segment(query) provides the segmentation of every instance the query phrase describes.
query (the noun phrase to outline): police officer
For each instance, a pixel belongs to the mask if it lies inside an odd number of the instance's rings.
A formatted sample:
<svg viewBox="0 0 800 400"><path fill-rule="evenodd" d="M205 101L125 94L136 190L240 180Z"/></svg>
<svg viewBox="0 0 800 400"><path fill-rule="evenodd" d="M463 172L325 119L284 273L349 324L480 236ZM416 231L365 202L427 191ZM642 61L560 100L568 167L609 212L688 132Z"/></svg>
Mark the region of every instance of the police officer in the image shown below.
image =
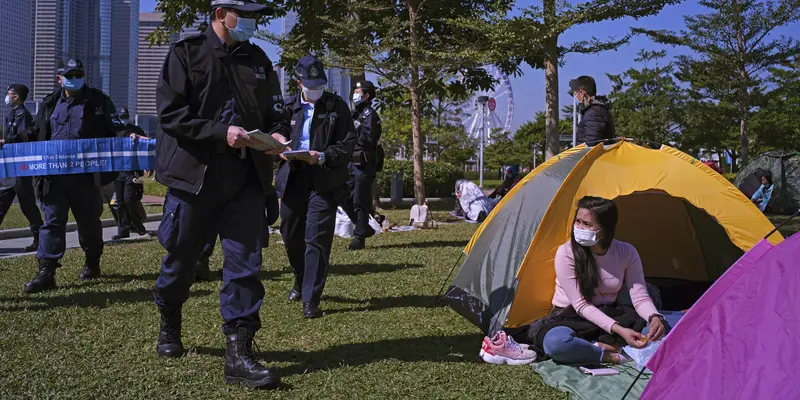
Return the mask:
<svg viewBox="0 0 800 400"><path fill-rule="evenodd" d="M39 273L23 287L25 292L32 293L55 288L55 272L66 249L65 237L69 211L73 212L78 228L79 242L85 254L85 264L79 277L83 280L90 280L100 276L100 261L103 250L102 226L100 218L103 208L94 174L73 174L35 177L35 188L40 199L44 218L37 255L39 262ZM58 72L57 80L62 87L44 98L30 133L37 141L88 139L121 136L127 133L116 114L116 109L108 96L102 91L84 86L84 70L81 60L72 57ZM100 185L108 184L116 178L116 173L100 173Z"/></svg>
<svg viewBox="0 0 800 400"><path fill-rule="evenodd" d="M26 253L38 250L39 238L39 231L43 223L39 208L36 203L32 177L18 177L13 179L13 186L0 189L0 225L4 219L16 196L19 200L20 209L29 222L33 238L33 243L23 249ZM5 98L5 105L12 107L5 119L3 136L0 140L0 147L4 144L20 143L30 141L27 130L32 124L32 117L29 111L24 107L24 103L29 93L29 89L25 85L19 84L12 84L7 89L7 94Z"/></svg>
<svg viewBox="0 0 800 400"><path fill-rule="evenodd" d="M275 387L280 381L278 369L265 367L257 361L252 340L261 325L259 314L265 291L258 275L262 265L262 230L265 196L271 189L273 157L285 149L278 149L267 154L248 148L256 144L246 132L259 129L284 142L289 130L283 107L279 82L270 60L262 50L249 42L257 26L257 21L269 8L250 0L212 0L212 22L204 33L189 37L173 45L165 60L156 93L157 108L163 133L157 134L156 155L157 160L156 179L168 187L164 208L164 216L158 230L159 240L166 252L154 290L154 297L161 316L160 330L156 350L161 357L180 357L184 350L181 339L182 308L195 277L194 268L211 229L218 228L224 255L222 287L220 291L220 306L226 343L224 378L225 383L244 383L251 387Z"/></svg>
<svg viewBox="0 0 800 400"><path fill-rule="evenodd" d="M118 233L111 238L117 240L130 237L130 233L133 232L141 236L149 234L144 225L146 217L146 213L141 202L143 194L143 184L141 177L145 171L126 171L120 173L115 181L116 203L116 207L118 220ZM129 120L129 110L121 106L118 111L119 117L126 130L140 138L148 138L143 129L133 124Z"/></svg>
<svg viewBox="0 0 800 400"><path fill-rule="evenodd" d="M369 224L369 217L372 213L372 196L373 186L378 168L379 158L383 156L378 150L378 145L381 135L381 120L372 106L372 101L375 96L375 87L373 83L365 80L356 83L352 100L354 108L353 117L357 131L357 139L352 160L349 166L350 178L347 185L350 194L347 198L344 208L355 224L354 237L347 248L351 250L362 250L365 246L365 239L374 235L374 231Z"/></svg>
<svg viewBox="0 0 800 400"><path fill-rule="evenodd" d="M276 186L281 202L281 231L290 263L294 271L295 281L289 296L290 302L302 299L304 318L316 318L322 315L319 304L326 280L334 231L338 192L345 188L349 173L347 166L351 159L356 137L353 123L347 103L342 98L324 91L327 80L322 62L312 56L305 56L296 64L295 73L299 78L297 82L302 92L287 101L286 108L291 117L292 134L290 148L308 151L302 158L289 161L283 156L276 177Z"/></svg>

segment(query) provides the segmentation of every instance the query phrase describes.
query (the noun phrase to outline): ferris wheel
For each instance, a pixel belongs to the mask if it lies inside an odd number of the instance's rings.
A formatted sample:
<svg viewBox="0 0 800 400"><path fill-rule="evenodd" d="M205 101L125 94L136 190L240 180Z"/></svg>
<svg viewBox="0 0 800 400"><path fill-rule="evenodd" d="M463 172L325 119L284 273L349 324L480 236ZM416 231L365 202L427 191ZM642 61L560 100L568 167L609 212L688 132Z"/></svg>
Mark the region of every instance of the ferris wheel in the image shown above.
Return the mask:
<svg viewBox="0 0 800 400"><path fill-rule="evenodd" d="M485 141L490 142L495 134L511 132L514 109L513 91L508 77L494 66L483 67L496 82L494 88L490 90L474 92L470 98L464 105L466 117L464 124L473 140L483 137Z"/></svg>
<svg viewBox="0 0 800 400"><path fill-rule="evenodd" d="M479 185L483 188L484 161L484 147L491 142L494 135L511 132L514 108L513 93L508 77L494 66L483 67L496 82L492 90L475 92L465 105L467 117L464 123L470 137L479 141L478 162L480 180Z"/></svg>

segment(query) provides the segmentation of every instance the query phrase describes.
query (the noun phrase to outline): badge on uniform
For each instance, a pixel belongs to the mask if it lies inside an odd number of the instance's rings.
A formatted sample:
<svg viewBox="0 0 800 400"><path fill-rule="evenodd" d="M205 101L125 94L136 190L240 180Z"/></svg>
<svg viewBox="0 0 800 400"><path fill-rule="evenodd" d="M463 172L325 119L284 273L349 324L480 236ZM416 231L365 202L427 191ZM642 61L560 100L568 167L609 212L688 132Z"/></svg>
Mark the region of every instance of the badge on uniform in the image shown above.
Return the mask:
<svg viewBox="0 0 800 400"><path fill-rule="evenodd" d="M255 76L257 79L266 80L266 72L265 67L261 66L257 67L255 67Z"/></svg>

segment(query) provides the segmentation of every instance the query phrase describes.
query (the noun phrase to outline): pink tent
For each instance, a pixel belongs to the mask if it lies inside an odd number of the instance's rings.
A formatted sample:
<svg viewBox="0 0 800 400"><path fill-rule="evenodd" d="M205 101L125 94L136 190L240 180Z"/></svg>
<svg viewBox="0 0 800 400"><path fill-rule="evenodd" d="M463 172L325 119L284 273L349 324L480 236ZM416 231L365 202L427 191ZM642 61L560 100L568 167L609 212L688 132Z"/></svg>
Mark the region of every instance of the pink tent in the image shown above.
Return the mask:
<svg viewBox="0 0 800 400"><path fill-rule="evenodd" d="M759 399L787 399L800 397L800 233L774 247L766 241L761 241L732 266L701 298L687 313L669 334L647 365L654 373L642 395L641 399L702 399L706 400Z"/></svg>

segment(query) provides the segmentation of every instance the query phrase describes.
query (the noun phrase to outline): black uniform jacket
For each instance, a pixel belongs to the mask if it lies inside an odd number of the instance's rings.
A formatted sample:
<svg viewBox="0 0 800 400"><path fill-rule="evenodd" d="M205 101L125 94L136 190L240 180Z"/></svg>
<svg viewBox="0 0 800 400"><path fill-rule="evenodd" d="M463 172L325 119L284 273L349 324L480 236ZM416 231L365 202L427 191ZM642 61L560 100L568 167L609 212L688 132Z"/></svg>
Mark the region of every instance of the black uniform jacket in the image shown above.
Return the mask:
<svg viewBox="0 0 800 400"><path fill-rule="evenodd" d="M81 139L94 139L125 136L128 132L118 116L114 105L110 97L100 90L88 87L84 87L84 112L79 135ZM58 89L44 98L33 124L27 134L31 141L42 141L51 140L52 130L50 119L62 94L63 89ZM48 190L44 181L46 177L35 177L34 184L37 193L41 198ZM99 173L100 185L104 186L115 180L118 174L115 172Z"/></svg>
<svg viewBox="0 0 800 400"><path fill-rule="evenodd" d="M293 168L307 168L311 170L312 187L318 194L329 193L345 187L350 174L348 166L351 160L356 140L356 133L350 110L346 102L340 97L326 91L321 98L316 102L310 132L310 149L325 153L325 165L305 165L298 161L292 162L281 161L276 178L276 187L279 197L283 198L290 173ZM289 116L292 130L290 147L294 149L298 148L303 127L304 110L298 94L287 99L286 106L286 111Z"/></svg>
<svg viewBox="0 0 800 400"><path fill-rule="evenodd" d="M353 160L357 163L365 163L371 165L377 165L376 155L378 144L382 134L381 121L377 113L370 105L365 103L357 106L353 116L356 125L357 135L357 139L355 147Z"/></svg>
<svg viewBox="0 0 800 400"><path fill-rule="evenodd" d="M278 133L288 137L289 127L283 109L283 101L277 76L270 60L260 48L248 42L238 44L228 51L210 26L205 33L187 38L174 44L167 55L157 87L156 100L163 134L158 134L156 144L156 179L168 187L197 194L202 188L206 169L211 155L226 151L228 125L219 122L225 103L233 97L246 131L260 129L267 134ZM272 193L273 157L248 148L248 157L252 157L265 193Z"/></svg>

